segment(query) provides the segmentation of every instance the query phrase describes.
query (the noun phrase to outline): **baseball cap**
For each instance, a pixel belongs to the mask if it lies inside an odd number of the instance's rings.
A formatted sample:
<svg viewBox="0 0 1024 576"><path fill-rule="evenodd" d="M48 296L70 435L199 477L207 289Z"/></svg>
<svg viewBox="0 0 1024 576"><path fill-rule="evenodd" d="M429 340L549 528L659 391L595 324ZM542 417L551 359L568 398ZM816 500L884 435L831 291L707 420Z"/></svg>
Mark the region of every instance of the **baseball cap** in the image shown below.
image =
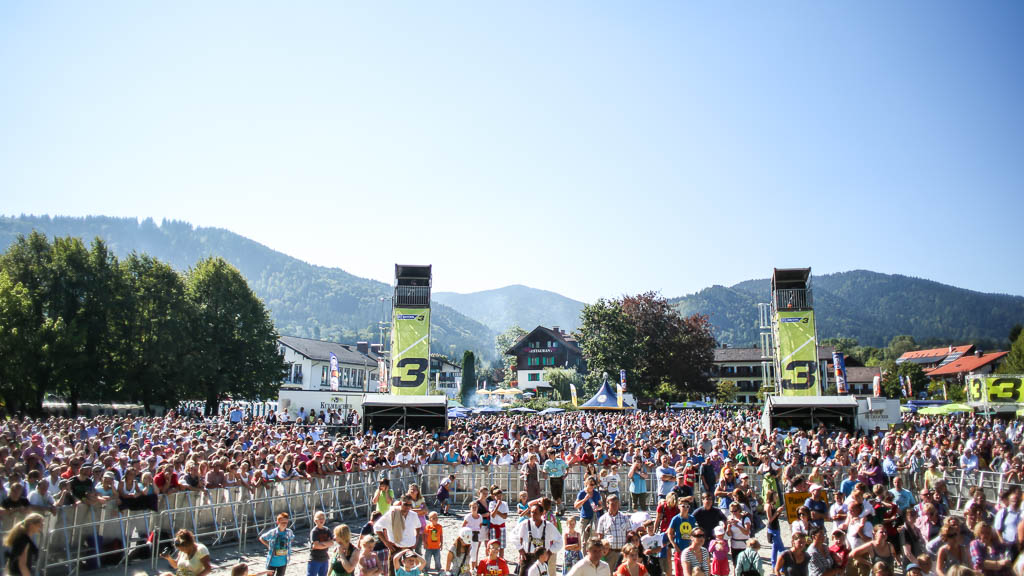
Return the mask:
<svg viewBox="0 0 1024 576"><path fill-rule="evenodd" d="M471 542L473 534L473 531L468 527L463 527L459 530L458 537L466 543Z"/></svg>
<svg viewBox="0 0 1024 576"><path fill-rule="evenodd" d="M822 488L824 487L818 484L811 484L809 489L812 491L824 489Z"/></svg>
<svg viewBox="0 0 1024 576"><path fill-rule="evenodd" d="M725 534L725 530L724 527L720 526L716 526L714 530L714 535L717 536L721 536Z"/></svg>

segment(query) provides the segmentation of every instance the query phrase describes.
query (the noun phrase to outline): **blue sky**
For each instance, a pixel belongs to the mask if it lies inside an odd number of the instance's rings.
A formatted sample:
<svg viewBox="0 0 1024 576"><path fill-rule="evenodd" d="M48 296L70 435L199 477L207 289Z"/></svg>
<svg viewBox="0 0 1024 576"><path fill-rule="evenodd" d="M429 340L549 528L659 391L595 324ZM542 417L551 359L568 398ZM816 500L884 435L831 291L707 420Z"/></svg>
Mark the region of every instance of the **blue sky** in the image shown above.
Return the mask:
<svg viewBox="0 0 1024 576"><path fill-rule="evenodd" d="M393 262L434 263L436 289L465 292L521 283L585 300L649 290L672 296L770 274L772 267L812 266L818 274L859 268L924 277L977 290L1024 294L1019 248L1024 200L1024 89L1019 60L1024 51L1024 2L565 2L309 2L284 4L252 2L5 2L0 9L0 212L171 218L230 229L297 258L390 282Z"/></svg>

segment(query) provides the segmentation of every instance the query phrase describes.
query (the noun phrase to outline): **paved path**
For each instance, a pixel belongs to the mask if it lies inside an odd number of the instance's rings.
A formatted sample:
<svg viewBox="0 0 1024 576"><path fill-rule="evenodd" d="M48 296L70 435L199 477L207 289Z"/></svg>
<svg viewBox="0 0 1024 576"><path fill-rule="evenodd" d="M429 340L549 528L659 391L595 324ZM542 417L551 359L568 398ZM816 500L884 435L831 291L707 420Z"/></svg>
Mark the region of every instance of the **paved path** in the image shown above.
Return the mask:
<svg viewBox="0 0 1024 576"><path fill-rule="evenodd" d="M211 549L210 553L214 566L213 576L227 576L232 566L240 562L248 564L251 570L262 570L265 562L265 548L254 538L250 538L243 553L239 553L237 544ZM309 558L308 539L308 528L296 529L296 547L286 572L286 576L305 576L307 563ZM448 548L455 539L465 509L452 507L452 511L459 515L441 516L441 522L444 528L444 551ZM156 574L170 571L169 563L160 558L157 572L150 572L150 560L135 562L128 566L127 573L133 575ZM96 571L82 572L82 576L124 576L126 567L121 565L106 567ZM771 550L766 531L762 529L758 536L761 543L761 555L765 564L765 573L770 574L771 570L768 566ZM511 564L519 560L515 548L510 542L505 551L505 559ZM362 519L358 522L347 522L355 535L366 521ZM783 541L789 542L789 525L782 521ZM558 564L561 575L561 554L559 554ZM446 555L442 551L442 563ZM335 524L328 524L332 530Z"/></svg>

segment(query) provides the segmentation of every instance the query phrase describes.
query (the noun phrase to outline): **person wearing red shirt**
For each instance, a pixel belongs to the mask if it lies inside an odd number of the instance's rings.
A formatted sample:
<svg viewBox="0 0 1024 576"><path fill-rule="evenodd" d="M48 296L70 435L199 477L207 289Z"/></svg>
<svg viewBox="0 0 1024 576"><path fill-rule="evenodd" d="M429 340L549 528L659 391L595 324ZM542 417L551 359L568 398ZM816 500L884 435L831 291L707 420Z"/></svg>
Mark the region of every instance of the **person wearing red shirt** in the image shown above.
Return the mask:
<svg viewBox="0 0 1024 576"><path fill-rule="evenodd" d="M172 464L166 464L153 478L154 482L160 493L170 493L179 490L180 486L179 484L178 475L174 472Z"/></svg>
<svg viewBox="0 0 1024 576"><path fill-rule="evenodd" d="M510 572L509 568L505 560L501 556L502 549L499 541L495 539L490 539L487 544L487 558L479 562L477 568L477 576L509 576Z"/></svg>

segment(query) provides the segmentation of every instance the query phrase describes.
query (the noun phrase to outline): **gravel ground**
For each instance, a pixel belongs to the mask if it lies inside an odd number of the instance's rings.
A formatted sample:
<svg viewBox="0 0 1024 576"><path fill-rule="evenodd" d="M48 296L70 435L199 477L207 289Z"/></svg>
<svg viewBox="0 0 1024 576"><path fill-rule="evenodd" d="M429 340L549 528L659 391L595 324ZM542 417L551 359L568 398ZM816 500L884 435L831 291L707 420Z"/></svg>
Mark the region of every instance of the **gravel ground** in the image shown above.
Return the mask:
<svg viewBox="0 0 1024 576"><path fill-rule="evenodd" d="M214 566L213 576L224 576L230 574L231 567L240 562L248 564L251 570L262 570L265 562L265 549L255 538L251 538L242 554L239 554L238 547L234 544L209 550ZM287 576L304 576L309 556L308 539L308 527L296 530L296 545L286 572ZM452 506L453 515L441 516L441 522L444 527L444 551L454 542L465 509ZM128 566L127 573L135 575L156 574L171 571L168 563L161 558L158 562L158 572L149 571L150 561L137 561ZM762 529L758 536L761 543L761 554L765 567L765 573L769 575L771 570L768 564L770 559L771 547L767 539L766 531ZM92 576L112 576L125 574L125 567L121 565L83 573ZM505 557L514 573L515 567L511 565L519 560L514 546L510 542L505 551ZM365 520L347 522L354 533L358 533ZM783 541L789 542L789 525L782 521ZM559 574L561 574L562 558L558 557ZM329 523L328 527L332 529L337 523ZM445 556L442 551L442 563Z"/></svg>

